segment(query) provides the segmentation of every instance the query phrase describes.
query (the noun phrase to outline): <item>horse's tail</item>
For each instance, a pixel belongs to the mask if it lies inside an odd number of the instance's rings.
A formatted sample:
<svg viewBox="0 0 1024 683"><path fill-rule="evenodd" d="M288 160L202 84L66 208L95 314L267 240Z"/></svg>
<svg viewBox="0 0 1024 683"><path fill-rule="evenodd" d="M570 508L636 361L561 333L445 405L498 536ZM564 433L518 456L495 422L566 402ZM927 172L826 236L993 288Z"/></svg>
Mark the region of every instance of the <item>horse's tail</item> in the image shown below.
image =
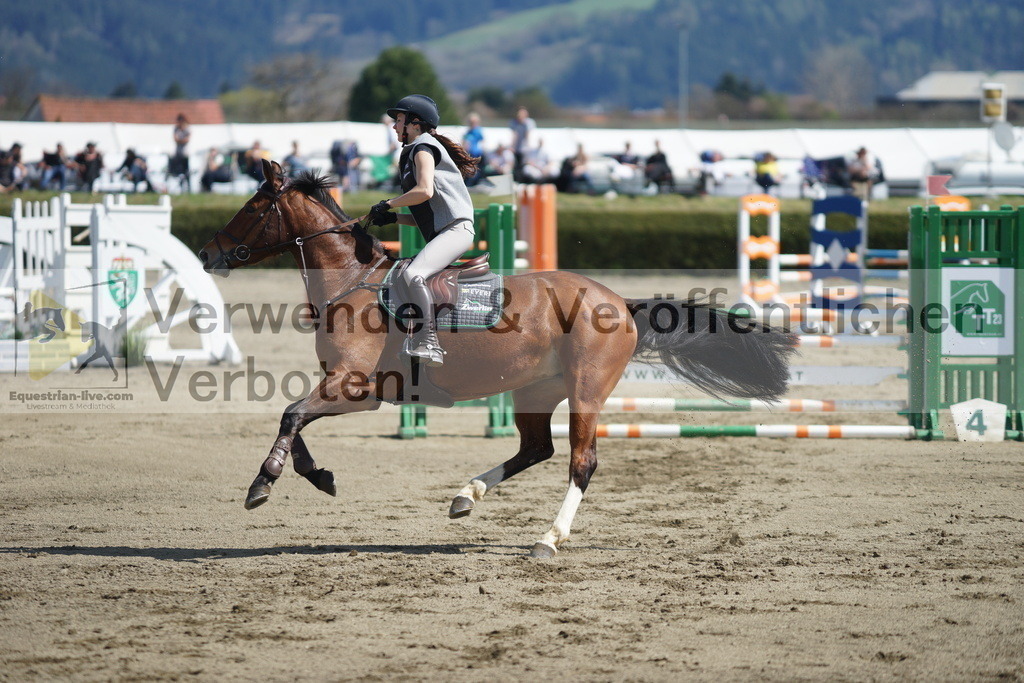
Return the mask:
<svg viewBox="0 0 1024 683"><path fill-rule="evenodd" d="M796 335L776 329L756 320L698 302L660 299L629 299L627 304L637 326L638 340L633 357L642 362L652 363L660 361L678 377L717 397L731 396L767 400L777 399L786 391L789 377L789 359L798 344Z"/></svg>

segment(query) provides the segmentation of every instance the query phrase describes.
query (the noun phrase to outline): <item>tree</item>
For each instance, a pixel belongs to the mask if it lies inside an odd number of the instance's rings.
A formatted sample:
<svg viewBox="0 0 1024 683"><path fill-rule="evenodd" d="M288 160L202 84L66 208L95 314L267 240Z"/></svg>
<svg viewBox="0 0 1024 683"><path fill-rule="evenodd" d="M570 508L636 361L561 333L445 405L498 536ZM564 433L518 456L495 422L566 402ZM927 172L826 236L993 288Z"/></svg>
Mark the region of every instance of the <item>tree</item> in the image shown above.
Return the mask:
<svg viewBox="0 0 1024 683"><path fill-rule="evenodd" d="M725 72L721 76L714 89L714 93L731 96L742 102L748 102L752 97L760 95L764 93L764 88L761 86L754 86L749 79L741 78L730 72Z"/></svg>
<svg viewBox="0 0 1024 683"><path fill-rule="evenodd" d="M138 94L137 87L133 81L125 81L116 86L110 94L110 97L115 98L135 98Z"/></svg>
<svg viewBox="0 0 1024 683"><path fill-rule="evenodd" d="M442 124L458 124L459 116L428 60L420 53L407 47L397 46L385 50L378 55L377 59L364 68L358 80L352 89L349 106L349 118L354 121L377 122L385 111L403 97L412 94L421 94L431 97L438 105Z"/></svg>
<svg viewBox="0 0 1024 683"><path fill-rule="evenodd" d="M833 109L841 116L853 116L871 108L873 102L874 84L871 64L861 51L852 45L825 47L814 61L808 70L805 79L809 93Z"/></svg>
<svg viewBox="0 0 1024 683"><path fill-rule="evenodd" d="M182 85L176 80L170 83L162 98L168 100L186 99L187 95Z"/></svg>
<svg viewBox="0 0 1024 683"><path fill-rule="evenodd" d="M471 89L467 95L467 103L479 102L496 112L504 112L507 106L508 99L504 90L497 86L482 86Z"/></svg>
<svg viewBox="0 0 1024 683"><path fill-rule="evenodd" d="M530 113L531 117L538 118L549 118L554 112L554 107L548 95L544 89L538 86L530 86L515 91L510 98L509 102L513 109L521 106L526 107ZM510 110L509 115L515 112Z"/></svg>
<svg viewBox="0 0 1024 683"><path fill-rule="evenodd" d="M344 93L343 80L325 60L313 54L291 54L276 56L251 68L248 87L244 89L251 95L259 92L258 99L264 108L260 116L276 116L278 121L307 121L330 120L338 117L342 111L341 102ZM276 103L269 102L276 97Z"/></svg>

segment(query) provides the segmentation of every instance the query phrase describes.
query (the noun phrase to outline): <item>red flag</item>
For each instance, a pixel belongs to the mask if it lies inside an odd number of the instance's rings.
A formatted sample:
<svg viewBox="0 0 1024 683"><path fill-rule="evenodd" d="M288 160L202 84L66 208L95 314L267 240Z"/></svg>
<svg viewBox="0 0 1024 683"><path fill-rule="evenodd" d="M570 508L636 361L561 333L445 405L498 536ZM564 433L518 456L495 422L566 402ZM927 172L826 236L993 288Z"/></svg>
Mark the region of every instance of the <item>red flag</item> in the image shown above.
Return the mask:
<svg viewBox="0 0 1024 683"><path fill-rule="evenodd" d="M945 196L950 194L949 190L946 187L946 183L952 179L953 175L935 175L927 177L927 194L933 196Z"/></svg>

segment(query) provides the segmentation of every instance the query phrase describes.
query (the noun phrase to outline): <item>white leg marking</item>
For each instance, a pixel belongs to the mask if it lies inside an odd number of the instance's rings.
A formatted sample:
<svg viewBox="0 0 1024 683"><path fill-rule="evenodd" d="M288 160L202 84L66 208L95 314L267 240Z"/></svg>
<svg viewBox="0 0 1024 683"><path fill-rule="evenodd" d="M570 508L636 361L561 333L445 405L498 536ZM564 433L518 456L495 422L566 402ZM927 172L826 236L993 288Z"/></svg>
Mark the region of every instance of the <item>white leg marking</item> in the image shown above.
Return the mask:
<svg viewBox="0 0 1024 683"><path fill-rule="evenodd" d="M500 465L474 479L458 493L458 496L463 496L471 499L477 502L481 500L489 489L493 488L499 484L504 478L504 466Z"/></svg>
<svg viewBox="0 0 1024 683"><path fill-rule="evenodd" d="M583 492L573 480L570 484L562 505L550 530L541 538L539 542L555 548L569 538L571 525L583 496Z"/></svg>

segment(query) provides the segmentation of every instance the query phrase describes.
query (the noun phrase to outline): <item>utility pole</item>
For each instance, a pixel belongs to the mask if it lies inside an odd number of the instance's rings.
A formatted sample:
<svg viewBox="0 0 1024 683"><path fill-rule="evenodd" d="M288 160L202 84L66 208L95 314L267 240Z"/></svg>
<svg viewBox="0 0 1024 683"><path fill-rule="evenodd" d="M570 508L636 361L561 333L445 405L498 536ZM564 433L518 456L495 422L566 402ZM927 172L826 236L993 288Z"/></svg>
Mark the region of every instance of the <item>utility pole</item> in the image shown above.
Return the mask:
<svg viewBox="0 0 1024 683"><path fill-rule="evenodd" d="M678 93L679 125L681 129L686 127L688 115L688 27L685 23L680 25L679 30L679 72Z"/></svg>

